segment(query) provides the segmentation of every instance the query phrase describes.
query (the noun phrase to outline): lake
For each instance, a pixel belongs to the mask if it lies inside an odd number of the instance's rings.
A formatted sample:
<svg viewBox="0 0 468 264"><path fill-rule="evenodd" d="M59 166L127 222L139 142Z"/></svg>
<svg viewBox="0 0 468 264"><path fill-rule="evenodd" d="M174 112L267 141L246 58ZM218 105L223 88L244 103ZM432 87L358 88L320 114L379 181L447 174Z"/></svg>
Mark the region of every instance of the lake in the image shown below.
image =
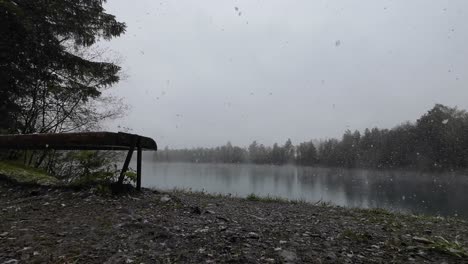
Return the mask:
<svg viewBox="0 0 468 264"><path fill-rule="evenodd" d="M142 186L166 190L177 188L205 191L211 193L230 194L235 196L244 197L252 193L261 196L270 196L302 200L314 203L320 201L347 207L372 208L384 208L396 211L446 216L456 216L468 218L468 175L454 172L446 173L432 173L398 170L383 171L379 170L348 169L305 167L288 165L284 166L240 164L206 164L184 163L157 163L145 158L142 169L143 173Z"/></svg>

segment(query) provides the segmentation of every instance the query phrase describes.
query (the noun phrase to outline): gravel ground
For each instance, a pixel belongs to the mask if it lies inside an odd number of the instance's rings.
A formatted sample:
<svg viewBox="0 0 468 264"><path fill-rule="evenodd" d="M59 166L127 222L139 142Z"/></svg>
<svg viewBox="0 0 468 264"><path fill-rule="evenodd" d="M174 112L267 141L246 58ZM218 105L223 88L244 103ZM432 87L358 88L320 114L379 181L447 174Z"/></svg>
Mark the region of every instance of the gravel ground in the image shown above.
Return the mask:
<svg viewBox="0 0 468 264"><path fill-rule="evenodd" d="M197 193L171 192L166 193L146 189L139 193L116 196L97 194L96 190L75 190L60 188L32 187L18 186L0 180L0 263L215 263L468 263L468 255L465 247L468 243L468 223L458 219L448 219L389 213L383 210L364 210L278 201L252 201L244 199L215 196Z"/></svg>

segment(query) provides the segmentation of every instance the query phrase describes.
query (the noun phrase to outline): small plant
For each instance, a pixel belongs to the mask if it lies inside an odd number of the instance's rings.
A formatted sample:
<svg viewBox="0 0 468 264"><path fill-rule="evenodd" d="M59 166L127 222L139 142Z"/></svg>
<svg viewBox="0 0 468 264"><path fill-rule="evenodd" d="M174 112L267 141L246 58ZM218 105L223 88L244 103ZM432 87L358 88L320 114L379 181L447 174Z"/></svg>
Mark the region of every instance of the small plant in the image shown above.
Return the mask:
<svg viewBox="0 0 468 264"><path fill-rule="evenodd" d="M110 187L108 186L110 185L104 184L98 184L96 187L96 192L101 195L107 195L112 193L112 191Z"/></svg>
<svg viewBox="0 0 468 264"><path fill-rule="evenodd" d="M260 201L261 199L261 198L253 193L249 194L246 198L247 200L252 201Z"/></svg>
<svg viewBox="0 0 468 264"><path fill-rule="evenodd" d="M372 237L368 232L361 233L350 229L345 229L342 234L342 236L355 241L362 242L366 242L373 238Z"/></svg>
<svg viewBox="0 0 468 264"><path fill-rule="evenodd" d="M388 210L381 208L370 208L372 209L367 209L369 213L375 214L378 215L391 215L391 214Z"/></svg>
<svg viewBox="0 0 468 264"><path fill-rule="evenodd" d="M252 193L247 196L246 199L252 201L270 202L288 202L288 200L280 197L276 197L268 195L263 197L256 195Z"/></svg>
<svg viewBox="0 0 468 264"><path fill-rule="evenodd" d="M332 207L333 205L331 202L327 201L320 201L314 205L317 205L323 207Z"/></svg>
<svg viewBox="0 0 468 264"><path fill-rule="evenodd" d="M428 249L455 256L461 258L468 258L468 250L456 240L452 242L446 239L441 236L437 236L432 240L428 240Z"/></svg>
<svg viewBox="0 0 468 264"><path fill-rule="evenodd" d="M135 184L137 180L137 174L134 170L130 169L125 173L125 179L130 183Z"/></svg>
<svg viewBox="0 0 468 264"><path fill-rule="evenodd" d="M252 201L270 202L275 203L291 203L295 204L308 203L304 200L288 200L288 199L276 196L269 196L271 195L263 196L259 196L253 193L250 193L246 198L247 200Z"/></svg>
<svg viewBox="0 0 468 264"><path fill-rule="evenodd" d="M382 208L355 208L356 212L359 212L365 215L370 216L387 216L392 215L392 213L386 209Z"/></svg>

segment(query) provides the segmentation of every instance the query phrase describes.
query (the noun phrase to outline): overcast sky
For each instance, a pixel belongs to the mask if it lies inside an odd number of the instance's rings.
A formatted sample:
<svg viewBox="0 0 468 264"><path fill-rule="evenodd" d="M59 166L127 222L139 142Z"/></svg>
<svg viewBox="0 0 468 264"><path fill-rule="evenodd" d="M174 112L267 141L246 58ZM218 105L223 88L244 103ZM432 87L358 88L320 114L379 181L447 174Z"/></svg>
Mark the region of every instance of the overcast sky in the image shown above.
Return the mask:
<svg viewBox="0 0 468 264"><path fill-rule="evenodd" d="M110 130L118 130L118 125L131 128L133 132L154 137L160 146L179 147L213 146L224 144L229 140L236 145L246 146L255 139L263 144L282 143L289 137L296 143L308 140L341 136L346 129L359 130L370 127L390 128L406 120L415 120L437 103L468 109L468 0L445 0L441 1L411 0L380 1L376 0L302 0L248 0L244 1L198 0L157 1L151 0L109 0L106 6L108 11L127 24L127 31L125 35L106 44L123 57L122 65L128 78L114 87L111 92L122 97L131 108L127 116L110 124Z"/></svg>

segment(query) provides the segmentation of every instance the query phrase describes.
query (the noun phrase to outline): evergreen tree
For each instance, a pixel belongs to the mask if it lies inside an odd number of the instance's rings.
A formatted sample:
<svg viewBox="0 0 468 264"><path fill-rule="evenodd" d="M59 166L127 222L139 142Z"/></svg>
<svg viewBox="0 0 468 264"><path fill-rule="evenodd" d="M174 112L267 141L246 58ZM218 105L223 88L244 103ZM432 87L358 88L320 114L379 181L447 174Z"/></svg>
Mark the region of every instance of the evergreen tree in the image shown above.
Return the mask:
<svg viewBox="0 0 468 264"><path fill-rule="evenodd" d="M281 147L276 143L274 143L271 153L271 160L270 160L272 164L280 165L284 163L284 149Z"/></svg>
<svg viewBox="0 0 468 264"><path fill-rule="evenodd" d="M306 142L300 143L297 149L296 163L302 165L309 165L307 166L315 165L317 162L317 151L313 143L310 141L311 142Z"/></svg>
<svg viewBox="0 0 468 264"><path fill-rule="evenodd" d="M284 162L288 163L292 163L294 161L295 157L295 149L293 144L292 143L291 139L288 138L283 147L284 151Z"/></svg>
<svg viewBox="0 0 468 264"><path fill-rule="evenodd" d="M118 22L113 15L106 13L102 5L106 1L100 0L2 0L0 4L0 60L0 84L2 88L0 95L0 115L5 117L0 124L0 128L15 133L52 132L59 131L64 125L71 129L86 122L86 112L82 107L88 101L99 97L103 89L117 82L120 68L113 63L93 61L82 54L99 39L111 39L125 32L125 24ZM79 108L84 110L78 115Z"/></svg>

